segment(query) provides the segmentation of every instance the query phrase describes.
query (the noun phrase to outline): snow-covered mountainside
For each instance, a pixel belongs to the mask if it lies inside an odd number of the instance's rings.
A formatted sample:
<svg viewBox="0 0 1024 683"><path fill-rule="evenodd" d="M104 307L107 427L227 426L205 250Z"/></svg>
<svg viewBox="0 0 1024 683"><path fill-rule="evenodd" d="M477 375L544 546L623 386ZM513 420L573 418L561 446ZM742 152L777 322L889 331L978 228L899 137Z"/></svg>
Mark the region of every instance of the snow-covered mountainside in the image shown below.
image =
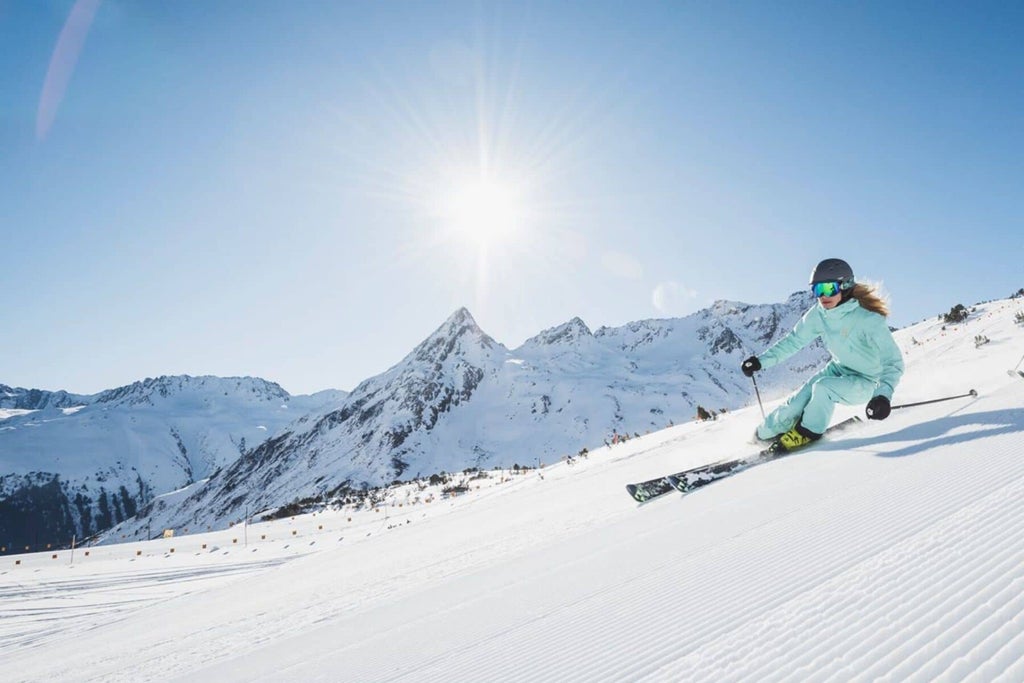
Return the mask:
<svg viewBox="0 0 1024 683"><path fill-rule="evenodd" d="M137 538L151 528L218 528L241 518L247 508L250 512L283 506L298 499L468 468L550 463L580 450L600 446L617 435L635 436L694 418L698 405L713 411L732 410L751 401L752 383L738 371L742 357L762 350L788 330L814 301L801 291L782 304L754 305L723 301L685 318L642 321L592 332L579 318L543 332L511 351L484 333L467 310L461 308L396 366L360 384L341 405L307 415L248 452L203 484L169 498L159 499L117 529L111 538ZM821 346L813 346L762 378L762 391L790 387L826 357Z"/></svg>
<svg viewBox="0 0 1024 683"><path fill-rule="evenodd" d="M2 393L5 407L0 425L0 542L15 547L51 542L64 543L93 534L132 516L157 494L186 486L213 474L290 422L321 405L341 402L344 392L292 397L276 384L260 379L175 376L145 380L90 396L3 387Z"/></svg>
<svg viewBox="0 0 1024 683"><path fill-rule="evenodd" d="M405 483L361 502L204 533L9 557L0 555L0 649L6 681L177 681L544 682L901 681L1017 682L1024 680L1024 416L1024 327L1024 299L980 304L959 324L930 319L895 333L908 368L893 398L897 405L961 395L974 388L978 395L894 410L884 422L867 421L801 452L745 471L683 496L674 492L641 507L626 495L624 484L754 451L745 441L761 416L755 404L708 422L685 422L542 470L460 473L456 495L446 496L442 484ZM838 407L834 422L863 411L863 405Z"/></svg>

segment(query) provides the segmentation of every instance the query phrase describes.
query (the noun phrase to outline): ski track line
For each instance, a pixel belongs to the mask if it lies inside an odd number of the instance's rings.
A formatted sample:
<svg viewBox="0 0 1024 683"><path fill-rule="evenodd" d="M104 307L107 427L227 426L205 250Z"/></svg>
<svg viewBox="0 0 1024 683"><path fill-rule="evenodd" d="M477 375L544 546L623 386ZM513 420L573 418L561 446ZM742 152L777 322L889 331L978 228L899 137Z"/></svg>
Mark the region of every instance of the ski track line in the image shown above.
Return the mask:
<svg viewBox="0 0 1024 683"><path fill-rule="evenodd" d="M842 603L841 603L835 607L837 611L843 608ZM905 595L904 597L906 597Z"/></svg>
<svg viewBox="0 0 1024 683"><path fill-rule="evenodd" d="M151 595L153 587L169 582L181 585L193 582L206 582L259 571L265 566L278 563L270 561L252 565L241 566L235 565L185 570L169 569L148 571L143 574L119 573L100 578L60 580L49 580L34 587L21 586L21 590L0 590L0 598L6 601L5 633L0 634L0 652L13 645L28 647L39 645L67 631L80 631L79 622L92 623L96 614L109 614L112 621L129 612L202 589L181 591L171 596L162 593ZM104 596L122 594L123 598L78 604L98 593ZM35 606L20 608L15 606L28 600ZM57 627L50 627L50 623L56 623Z"/></svg>
<svg viewBox="0 0 1024 683"><path fill-rule="evenodd" d="M1024 633L1019 615L1014 621L1014 626L1018 631L1017 635L1006 643L992 658L964 677L964 681L974 683L994 681L999 682L1017 683L1024 679L1024 658L1020 658L1020 652L1024 651Z"/></svg>
<svg viewBox="0 0 1024 683"><path fill-rule="evenodd" d="M957 575L954 581L944 581L942 587L945 598L933 608L916 600L933 592L928 583L929 576L921 571L920 562L910 570L900 571L906 565L894 560L877 578L890 578L888 592L884 595L865 590L851 591L837 605L837 609L846 606L849 615L860 615L850 626L833 634L831 645L836 642L853 642L860 643L854 649L833 647L831 651L838 658L830 662L823 654L806 665L807 673L816 672L816 676L809 676L806 680L824 680L829 669L844 663L850 668L857 668L849 663L864 655L878 661L880 653L867 645L878 632L877 622L909 630L908 624L920 624L914 637L903 643L890 643L890 661L897 661L896 656L905 657L920 645L914 641L931 643L940 629L928 609L940 616L952 614L962 603L961 591L978 581L976 576ZM893 616L892 605L925 605L921 608L911 608L898 618ZM874 609L869 613L858 602L873 599ZM928 556L931 560L945 548L940 546ZM819 649L828 654L828 648L819 645ZM897 580L890 580L893 574L900 576ZM805 660L815 654L808 653ZM864 588L871 585L867 580Z"/></svg>
<svg viewBox="0 0 1024 683"><path fill-rule="evenodd" d="M987 600L995 599L992 594L1018 579L1013 575L1021 561L1019 550L1000 564L995 564L991 561L981 565L959 562L948 568L960 576L960 582L952 585L950 581L941 582L939 595L945 595L945 600L928 613L903 616L897 620L904 629L914 628L913 635L906 641L890 647L887 656L894 674L907 676L921 666L929 656L925 650L933 650L963 623L975 605L963 603L961 591L982 585L985 589L979 592ZM930 577L918 567L916 580L926 582ZM990 536L989 541L997 543L1002 539ZM872 656L879 656L877 650ZM910 582L909 576L903 581Z"/></svg>
<svg viewBox="0 0 1024 683"><path fill-rule="evenodd" d="M964 678L984 664L992 662L997 654L1005 648L1008 643L1021 634L1021 625L1014 619L1024 611L1024 596L1022 596L1022 580L1019 576L1013 587L1004 591L996 600L1007 600L1003 607L990 615L986 620L984 630L980 626L963 639L973 643L971 650L957 658L944 674Z"/></svg>
<svg viewBox="0 0 1024 683"><path fill-rule="evenodd" d="M744 659L744 660L749 658L749 655L744 653L743 657ZM899 545L896 546L898 552ZM721 672L718 673L721 674ZM731 650L731 645L730 648ZM713 655L708 655L711 656Z"/></svg>
<svg viewBox="0 0 1024 683"><path fill-rule="evenodd" d="M702 643L698 643L696 652L701 653L701 647L707 647L726 638L729 634L744 630L744 625L749 624L752 616L767 612L780 603L802 594L808 590L807 586L825 576L821 572L820 560L817 566L813 567L814 575L807 575L807 567L802 568L803 573L793 574L796 584L776 585L769 587L774 595L778 596L780 600L766 601L759 604L746 604L746 611L737 615L738 626L734 620L730 625L724 632L709 634L711 638ZM773 566L771 570L775 573L788 571L785 567L777 568ZM800 586L801 580L807 580L807 585ZM840 558L849 563L850 558ZM855 563L857 555L851 555ZM771 638L777 638L777 634L772 634ZM837 540L842 543L842 538ZM731 651L735 653L734 647ZM749 626L745 629L749 631Z"/></svg>
<svg viewBox="0 0 1024 683"><path fill-rule="evenodd" d="M992 655L1002 647L1011 636L1019 634L1019 625L1010 633L1003 633L1008 625L1013 623L1012 618L1020 614L1024 606L1024 597L1021 593L1023 577L1017 576L1012 582L987 600L979 605L975 600L967 615L945 633L946 648L913 675L914 680L934 680L947 677L960 680L982 663L991 659ZM1002 604L1002 608L994 609L997 604ZM966 654L957 655L958 651Z"/></svg>
<svg viewBox="0 0 1024 683"><path fill-rule="evenodd" d="M948 549L944 539L949 537L945 526L937 526L911 543L896 547L878 562L867 563L851 573L852 587L844 596L842 585L822 602L832 602L832 608L824 612L822 621L827 624L838 623L830 613L852 617L849 624L834 630L831 637L789 664L799 680L825 680L829 666L841 661L847 664L844 679L857 671L870 680L873 661L878 674L892 669L896 658L892 650L906 649L907 644L893 639L894 632L911 632L931 643L935 638L927 627L949 610L953 613L962 602L958 599L965 587L976 584L997 586L1006 573L1015 569L1020 560L1018 552L994 569L968 566L938 584L928 585L929 572L921 572L923 566L940 562ZM907 610L921 594L946 595L945 601L932 610L939 616ZM971 547L965 547L963 553L985 548L987 543L999 539L994 530L987 539L971 538ZM870 589L875 582L890 587L886 593L880 594ZM963 576L963 571L989 572L983 581L972 575ZM803 630L813 631L815 625L811 617ZM850 642L859 643L855 648L835 644ZM868 662L857 661L863 655ZM965 520L974 518L957 514ZM908 565L909 558L917 558Z"/></svg>

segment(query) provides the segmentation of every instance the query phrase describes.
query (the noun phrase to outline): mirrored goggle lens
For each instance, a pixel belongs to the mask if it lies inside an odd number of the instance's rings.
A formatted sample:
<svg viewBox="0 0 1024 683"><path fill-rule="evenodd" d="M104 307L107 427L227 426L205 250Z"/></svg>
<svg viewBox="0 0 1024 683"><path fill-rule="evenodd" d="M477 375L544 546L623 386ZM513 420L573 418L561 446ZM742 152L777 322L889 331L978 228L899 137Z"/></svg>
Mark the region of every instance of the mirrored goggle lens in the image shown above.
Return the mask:
<svg viewBox="0 0 1024 683"><path fill-rule="evenodd" d="M834 296L840 292L840 283L833 281L829 282L823 282L815 283L812 287L813 292L815 297L829 297Z"/></svg>

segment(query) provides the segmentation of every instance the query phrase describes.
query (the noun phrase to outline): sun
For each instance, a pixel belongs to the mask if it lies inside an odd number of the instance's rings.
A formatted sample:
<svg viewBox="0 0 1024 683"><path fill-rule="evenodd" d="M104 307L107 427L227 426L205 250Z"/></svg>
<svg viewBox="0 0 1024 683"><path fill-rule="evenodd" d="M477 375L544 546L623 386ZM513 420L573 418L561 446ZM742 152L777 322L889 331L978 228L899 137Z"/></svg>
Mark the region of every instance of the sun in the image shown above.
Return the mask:
<svg viewBox="0 0 1024 683"><path fill-rule="evenodd" d="M478 246L489 246L512 240L521 228L523 219L521 199L513 186L490 179L478 179L458 184L450 193L444 207L442 219L446 227L456 238Z"/></svg>

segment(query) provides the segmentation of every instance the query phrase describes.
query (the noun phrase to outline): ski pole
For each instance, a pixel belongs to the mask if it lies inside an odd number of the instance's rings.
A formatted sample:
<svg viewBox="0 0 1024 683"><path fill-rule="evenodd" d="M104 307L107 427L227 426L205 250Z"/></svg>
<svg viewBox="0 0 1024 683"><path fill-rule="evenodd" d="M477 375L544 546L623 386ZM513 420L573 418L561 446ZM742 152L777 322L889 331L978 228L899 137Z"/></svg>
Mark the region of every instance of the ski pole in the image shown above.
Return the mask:
<svg viewBox="0 0 1024 683"><path fill-rule="evenodd" d="M766 419L765 413L757 385L756 380L752 374L751 377L759 405L762 415L762 419Z"/></svg>
<svg viewBox="0 0 1024 683"><path fill-rule="evenodd" d="M1016 374L1018 374L1018 370L1022 363L1024 363L1024 356L1022 356L1022 358L1012 370L1008 370L1007 373L1012 376Z"/></svg>
<svg viewBox="0 0 1024 683"><path fill-rule="evenodd" d="M971 389L968 393L954 396L930 400L891 406L891 410L894 410L946 401L968 397L977 397L978 394L976 390Z"/></svg>

